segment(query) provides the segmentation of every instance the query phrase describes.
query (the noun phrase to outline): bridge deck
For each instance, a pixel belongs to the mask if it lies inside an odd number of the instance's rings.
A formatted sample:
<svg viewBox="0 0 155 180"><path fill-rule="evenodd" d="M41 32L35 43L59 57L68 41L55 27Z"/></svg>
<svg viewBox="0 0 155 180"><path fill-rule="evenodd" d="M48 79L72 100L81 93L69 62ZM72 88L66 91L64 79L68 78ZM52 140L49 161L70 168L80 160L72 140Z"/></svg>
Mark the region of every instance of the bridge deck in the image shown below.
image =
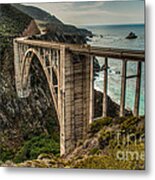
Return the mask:
<svg viewBox="0 0 155 180"><path fill-rule="evenodd" d="M65 47L73 52L83 54L87 54L89 53L91 55L103 57L114 58L123 60L123 59L127 60L138 61L144 62L145 60L145 51L141 50L131 50L127 49L111 48L107 48L95 46L91 46L86 44L82 45L71 44L59 43L43 41L35 40L30 40L19 38L15 40L19 43L28 45L42 47L44 48L61 49L62 46L66 46Z"/></svg>

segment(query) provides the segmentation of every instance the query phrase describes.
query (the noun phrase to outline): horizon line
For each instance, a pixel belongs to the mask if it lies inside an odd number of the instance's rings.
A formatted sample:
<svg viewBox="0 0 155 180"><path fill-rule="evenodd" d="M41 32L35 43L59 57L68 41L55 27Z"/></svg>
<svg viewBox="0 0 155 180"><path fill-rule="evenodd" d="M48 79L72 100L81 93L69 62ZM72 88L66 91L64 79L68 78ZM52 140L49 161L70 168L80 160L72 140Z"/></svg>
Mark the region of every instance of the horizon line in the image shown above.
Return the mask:
<svg viewBox="0 0 155 180"><path fill-rule="evenodd" d="M145 25L145 23L123 23L119 24L120 23L116 24L86 24L76 25L79 26L113 26L126 25Z"/></svg>

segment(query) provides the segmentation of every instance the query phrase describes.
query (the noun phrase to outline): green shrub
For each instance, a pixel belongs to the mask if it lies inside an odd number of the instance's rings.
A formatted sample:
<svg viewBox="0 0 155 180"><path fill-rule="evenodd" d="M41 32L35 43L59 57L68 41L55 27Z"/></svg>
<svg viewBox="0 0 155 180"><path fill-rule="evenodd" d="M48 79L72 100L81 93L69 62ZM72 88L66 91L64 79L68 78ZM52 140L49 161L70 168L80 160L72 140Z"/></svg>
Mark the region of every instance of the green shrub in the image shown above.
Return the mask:
<svg viewBox="0 0 155 180"><path fill-rule="evenodd" d="M15 154L16 153L12 150L4 149L0 148L0 160L4 162L8 160L12 160Z"/></svg>
<svg viewBox="0 0 155 180"><path fill-rule="evenodd" d="M102 119L96 120L94 121L91 125L90 129L91 133L95 133L99 131L106 125L106 126L112 123L112 118L111 117L107 117Z"/></svg>
<svg viewBox="0 0 155 180"><path fill-rule="evenodd" d="M15 163L19 163L25 161L25 160L29 160L36 159L40 154L45 153L51 153L57 156L59 156L60 147L59 142L56 141L49 136L45 135L39 135L41 136L34 137L28 141L24 143L23 147L16 153L14 160Z"/></svg>

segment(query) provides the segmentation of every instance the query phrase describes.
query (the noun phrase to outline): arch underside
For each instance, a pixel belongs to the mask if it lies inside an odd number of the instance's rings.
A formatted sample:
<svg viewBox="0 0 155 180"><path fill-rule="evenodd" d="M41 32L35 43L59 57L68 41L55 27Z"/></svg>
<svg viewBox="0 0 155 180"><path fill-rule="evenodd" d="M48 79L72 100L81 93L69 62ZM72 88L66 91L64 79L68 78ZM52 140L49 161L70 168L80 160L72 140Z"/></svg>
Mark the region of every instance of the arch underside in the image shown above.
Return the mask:
<svg viewBox="0 0 155 180"><path fill-rule="evenodd" d="M59 56L58 56L59 54L57 52L57 56L54 57L51 51L47 50L44 52L39 51L33 48L29 48L25 53L22 59L21 64L21 87L24 93L23 94L24 97L28 97L31 91L30 83L31 85L30 78L30 70L33 58L36 56L41 65L43 71L46 77L50 91L54 103L55 109L59 120L58 103L58 77L58 73L59 75L57 63ZM53 58L57 58L56 60Z"/></svg>

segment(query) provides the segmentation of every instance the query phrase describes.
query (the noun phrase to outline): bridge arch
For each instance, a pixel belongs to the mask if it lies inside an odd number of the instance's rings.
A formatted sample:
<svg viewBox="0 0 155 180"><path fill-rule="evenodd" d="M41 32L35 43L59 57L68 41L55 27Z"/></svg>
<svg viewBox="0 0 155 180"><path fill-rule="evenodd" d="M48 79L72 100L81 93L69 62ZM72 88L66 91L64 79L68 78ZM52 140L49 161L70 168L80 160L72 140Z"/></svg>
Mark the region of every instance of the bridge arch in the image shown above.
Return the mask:
<svg viewBox="0 0 155 180"><path fill-rule="evenodd" d="M24 91L26 90L28 92L25 94L29 95L31 91L31 87L30 72L31 65L34 57L38 60L42 68L42 70L46 78L50 91L51 96L54 103L54 105L57 115L59 122L59 126L60 124L60 120L58 111L57 102L57 91L55 91L54 84L52 84L53 80L53 76L57 78L58 78L56 74L55 71L51 65L50 70L46 65L45 59L42 56L40 52L34 48L29 48L25 53L22 59L21 68L21 85ZM56 80L58 83L58 79Z"/></svg>

